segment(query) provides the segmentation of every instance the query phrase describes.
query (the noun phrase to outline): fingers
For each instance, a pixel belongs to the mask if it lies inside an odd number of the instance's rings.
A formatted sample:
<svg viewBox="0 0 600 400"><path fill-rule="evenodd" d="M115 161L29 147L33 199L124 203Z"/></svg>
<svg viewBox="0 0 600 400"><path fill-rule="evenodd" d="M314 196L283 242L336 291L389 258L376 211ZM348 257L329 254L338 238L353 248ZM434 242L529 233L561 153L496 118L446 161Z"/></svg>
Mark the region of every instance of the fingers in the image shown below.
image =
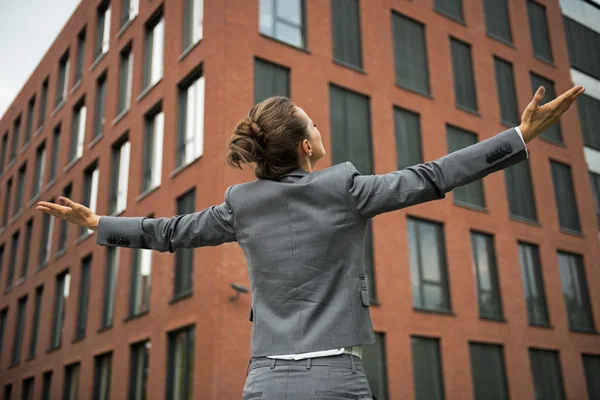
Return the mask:
<svg viewBox="0 0 600 400"><path fill-rule="evenodd" d="M63 205L66 206L73 208L71 209L76 209L77 207L77 203L74 202L68 198L63 196L61 196L58 198L58 202Z"/></svg>
<svg viewBox="0 0 600 400"><path fill-rule="evenodd" d="M545 88L542 86L540 86L535 93L533 98L531 102L530 101L530 106L536 107L539 106L540 101L544 98L545 94Z"/></svg>
<svg viewBox="0 0 600 400"><path fill-rule="evenodd" d="M70 210L70 208L53 203L49 202L39 201L37 209L43 210L46 209L52 212L55 212L62 215L63 214L67 214Z"/></svg>

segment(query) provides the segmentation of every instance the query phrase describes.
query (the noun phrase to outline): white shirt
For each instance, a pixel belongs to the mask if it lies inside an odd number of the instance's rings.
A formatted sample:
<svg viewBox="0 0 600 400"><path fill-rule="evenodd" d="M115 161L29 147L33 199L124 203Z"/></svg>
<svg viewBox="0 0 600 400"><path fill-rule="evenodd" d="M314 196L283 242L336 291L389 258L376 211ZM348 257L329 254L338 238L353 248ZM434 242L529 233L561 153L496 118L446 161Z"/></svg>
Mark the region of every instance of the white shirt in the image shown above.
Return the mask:
<svg viewBox="0 0 600 400"><path fill-rule="evenodd" d="M283 355L267 356L267 358L276 359L295 360L299 360L309 358L323 357L326 356L343 354L346 348L338 348L340 349L335 349L320 351L304 353ZM526 153L528 158L528 151L521 132L519 127L516 127L515 129L519 135L525 146ZM348 348L349 351L352 348ZM362 353L362 350L359 351Z"/></svg>

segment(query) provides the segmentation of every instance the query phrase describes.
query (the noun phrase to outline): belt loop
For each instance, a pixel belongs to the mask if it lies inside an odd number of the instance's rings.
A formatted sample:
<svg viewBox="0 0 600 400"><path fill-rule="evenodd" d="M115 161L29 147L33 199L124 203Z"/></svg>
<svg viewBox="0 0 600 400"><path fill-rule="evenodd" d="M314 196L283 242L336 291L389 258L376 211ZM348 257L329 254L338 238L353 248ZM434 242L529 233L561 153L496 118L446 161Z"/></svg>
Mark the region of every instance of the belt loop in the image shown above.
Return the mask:
<svg viewBox="0 0 600 400"><path fill-rule="evenodd" d="M310 369L311 367L311 358L308 358L307 361L307 369Z"/></svg>
<svg viewBox="0 0 600 400"><path fill-rule="evenodd" d="M270 368L273 369L275 367L276 361L278 359L272 359L271 366Z"/></svg>
<svg viewBox="0 0 600 400"><path fill-rule="evenodd" d="M356 371L354 359L352 354L349 354L351 365L352 373L355 374L356 374Z"/></svg>

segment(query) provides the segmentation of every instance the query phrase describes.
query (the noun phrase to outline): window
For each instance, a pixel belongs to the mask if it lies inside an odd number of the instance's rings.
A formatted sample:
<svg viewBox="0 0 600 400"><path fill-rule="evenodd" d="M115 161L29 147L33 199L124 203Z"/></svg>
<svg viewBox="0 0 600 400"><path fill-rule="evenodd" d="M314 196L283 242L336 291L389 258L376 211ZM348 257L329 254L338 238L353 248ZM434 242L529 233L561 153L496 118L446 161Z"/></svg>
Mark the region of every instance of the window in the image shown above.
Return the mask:
<svg viewBox="0 0 600 400"><path fill-rule="evenodd" d="M98 167L95 162L91 167L88 167L84 173L83 198L83 204L87 206L94 213L96 212L97 204L98 191L99 171ZM82 226L80 229L79 235L82 236L87 234L91 234L93 231Z"/></svg>
<svg viewBox="0 0 600 400"><path fill-rule="evenodd" d="M260 0L260 13L259 17L260 33L274 38L290 45L302 48L306 47L305 0Z"/></svg>
<svg viewBox="0 0 600 400"><path fill-rule="evenodd" d="M54 304L53 321L51 333L50 349L55 349L61 346L62 333L63 331L65 314L70 286L70 275L68 270L56 276L56 288Z"/></svg>
<svg viewBox="0 0 600 400"><path fill-rule="evenodd" d="M3 399L6 400L11 400L12 398L12 384L6 384L4 387L4 392Z"/></svg>
<svg viewBox="0 0 600 400"><path fill-rule="evenodd" d="M18 300L17 317L15 325L15 329L13 339L13 344L11 358L11 365L13 366L19 364L21 360L22 347L24 334L26 313L27 303L27 296L23 296Z"/></svg>
<svg viewBox="0 0 600 400"><path fill-rule="evenodd" d="M85 133L86 115L87 108L86 107L84 101L80 101L74 108L73 115L70 147L69 152L69 161L70 165L83 156L83 146Z"/></svg>
<svg viewBox="0 0 600 400"><path fill-rule="evenodd" d="M41 92L40 106L39 110L38 121L38 129L42 128L43 125L45 121L47 102L49 82L47 77L43 82Z"/></svg>
<svg viewBox="0 0 600 400"><path fill-rule="evenodd" d="M474 395L475 399L508 399L509 396L506 376L503 349L502 345L496 345L470 342L469 345Z"/></svg>
<svg viewBox="0 0 600 400"><path fill-rule="evenodd" d="M56 107L60 106L66 100L68 91L68 81L70 64L69 57L69 52L67 51L61 58L59 61L59 70L57 80L57 84L55 106Z"/></svg>
<svg viewBox="0 0 600 400"><path fill-rule="evenodd" d="M134 316L149 311L150 305L151 276L152 268L152 251L147 249L135 249L133 255L133 260L131 272L131 279L130 302L129 315Z"/></svg>
<svg viewBox="0 0 600 400"><path fill-rule="evenodd" d="M185 0L184 13L184 22L183 26L184 30L183 35L183 51L187 50L202 39L203 35L203 0Z"/></svg>
<svg viewBox="0 0 600 400"><path fill-rule="evenodd" d="M6 287L6 291L13 286L14 277L16 265L17 254L19 246L19 231L17 230L12 236L11 248L10 261L7 278Z"/></svg>
<svg viewBox="0 0 600 400"><path fill-rule="evenodd" d="M146 25L145 32L144 66L143 88L148 88L154 86L162 78L164 65L163 59L164 55L164 18L162 14L155 17Z"/></svg>
<svg viewBox="0 0 600 400"><path fill-rule="evenodd" d="M5 265L4 262L4 260L5 246L3 242L0 246L0 279L2 278L3 266Z"/></svg>
<svg viewBox="0 0 600 400"><path fill-rule="evenodd" d="M43 229L41 237L40 249L39 256L38 266L38 270L42 268L48 264L50 260L50 256L52 245L52 238L54 223L54 218L48 214L44 214L43 219ZM50 202L54 202L54 199L50 199Z"/></svg>
<svg viewBox="0 0 600 400"><path fill-rule="evenodd" d="M175 275L174 298L193 292L193 279L194 249L180 248L175 251ZM177 199L177 214L180 215L195 212L195 204L196 196L195 189L192 189Z"/></svg>
<svg viewBox="0 0 600 400"><path fill-rule="evenodd" d="M509 205L509 210L511 217L521 219L532 221L537 221L537 214L533 189L529 160L525 160L506 169L504 173Z"/></svg>
<svg viewBox="0 0 600 400"><path fill-rule="evenodd" d="M540 101L539 105L541 106L551 101L556 98L556 93L555 89L554 82L540 76L532 72L530 75L531 80L532 96L540 86L544 86L545 90L546 90L545 97ZM556 123L548 127L540 136L544 138L555 142L562 143L563 141L561 128L559 120Z"/></svg>
<svg viewBox="0 0 600 400"><path fill-rule="evenodd" d="M475 232L471 232L474 267L476 275L479 305L479 314L481 318L496 320L503 320L503 313L496 259L493 237L489 235Z"/></svg>
<svg viewBox="0 0 600 400"><path fill-rule="evenodd" d="M97 59L102 55L108 52L109 49L110 35L111 6L109 1L105 1L98 7L97 11L96 32L95 55L95 59Z"/></svg>
<svg viewBox="0 0 600 400"><path fill-rule="evenodd" d="M409 250L413 305L416 309L430 310L442 312L450 312L451 308L447 275L445 249L442 225L435 223L409 218L408 223Z"/></svg>
<svg viewBox="0 0 600 400"><path fill-rule="evenodd" d="M463 9L462 0L434 0L434 6L437 11L449 16L460 21L464 21Z"/></svg>
<svg viewBox="0 0 600 400"><path fill-rule="evenodd" d="M75 85L81 81L83 77L84 67L85 54L86 36L86 30L84 27L79 33L77 37L77 54L75 70Z"/></svg>
<svg viewBox="0 0 600 400"><path fill-rule="evenodd" d="M396 83L401 86L422 93L430 94L430 86L428 68L427 49L425 35L425 26L419 22L397 13L393 12L392 17L393 43L394 47L395 69Z"/></svg>
<svg viewBox="0 0 600 400"><path fill-rule="evenodd" d="M95 357L94 360L95 367L94 368L94 393L93 400L110 400L111 377L112 351Z"/></svg>
<svg viewBox="0 0 600 400"><path fill-rule="evenodd" d="M553 57L546 14L546 7L532 0L528 0L527 5L531 38L533 50L533 54L536 56L549 61L553 61Z"/></svg>
<svg viewBox="0 0 600 400"><path fill-rule="evenodd" d="M52 371L45 371L43 375L42 397L42 400L50 400L51 391L52 377Z"/></svg>
<svg viewBox="0 0 600 400"><path fill-rule="evenodd" d="M127 204L127 196L129 175L130 155L130 142L128 141L127 134L112 147L112 163L111 174L110 197L109 210L112 215L119 214L125 211Z"/></svg>
<svg viewBox="0 0 600 400"><path fill-rule="evenodd" d="M179 119L177 157L177 166L181 167L190 163L194 160L203 155L204 124L205 78L196 72L184 83L179 86Z"/></svg>
<svg viewBox="0 0 600 400"><path fill-rule="evenodd" d="M468 44L453 38L450 39L452 66L454 80L455 98L457 107L465 109L472 112L477 112L478 108L477 95L476 97L474 70L472 61L471 46Z"/></svg>
<svg viewBox="0 0 600 400"><path fill-rule="evenodd" d="M365 174L373 173L370 112L370 102L368 97L334 85L329 85L330 120L332 147L332 163L336 164L348 161L353 163L360 173ZM371 303L376 302L376 292L371 225L369 221L366 236L364 263L369 294Z"/></svg>
<svg viewBox="0 0 600 400"><path fill-rule="evenodd" d="M69 365L65 367L65 373L63 393L63 400L77 400L78 398L79 375L80 369L80 363L78 362Z"/></svg>
<svg viewBox="0 0 600 400"><path fill-rule="evenodd" d="M81 261L81 269L79 289L77 320L75 332L75 339L80 339L84 338L86 330L89 299L91 266L92 260L91 256L88 256Z"/></svg>
<svg viewBox="0 0 600 400"><path fill-rule="evenodd" d="M3 135L2 140L2 149L0 155L0 175L4 173L4 169L7 158L8 148L8 131Z"/></svg>
<svg viewBox="0 0 600 400"><path fill-rule="evenodd" d="M12 178L7 181L7 186L6 193L4 201L3 222L3 227L7 226L10 208L10 199L12 195Z"/></svg>
<svg viewBox="0 0 600 400"><path fill-rule="evenodd" d="M518 107L513 68L511 63L494 56L495 71L498 96L498 100L500 107L500 114L502 123L511 127L519 125L520 117Z"/></svg>
<svg viewBox="0 0 600 400"><path fill-rule="evenodd" d="M487 34L494 38L510 43L512 43L512 37L507 0L484 0L485 23L486 21Z"/></svg>
<svg viewBox="0 0 600 400"><path fill-rule="evenodd" d="M600 81L600 59L596 58L597 50L600 46L600 33L593 30L583 25L578 22L567 17L563 17L571 67L580 71Z"/></svg>
<svg viewBox="0 0 600 400"><path fill-rule="evenodd" d="M109 247L107 250L107 262L105 270L104 285L103 308L102 315L101 328L107 328L113 325L115 302L115 294L117 282L120 250L115 247Z"/></svg>
<svg viewBox="0 0 600 400"><path fill-rule="evenodd" d="M553 351L530 349L529 352L530 357L535 394L535 399L565 399L562 378L562 374L560 365L559 354L557 351Z"/></svg>
<svg viewBox="0 0 600 400"><path fill-rule="evenodd" d="M36 149L36 156L35 173L33 181L31 198L33 199L38 198L41 192L42 187L43 183L46 159L45 141Z"/></svg>
<svg viewBox="0 0 600 400"><path fill-rule="evenodd" d="M596 214L597 219L597 223L600 229L600 175L595 173L590 172L591 185L593 194Z"/></svg>
<svg viewBox="0 0 600 400"><path fill-rule="evenodd" d="M586 383L589 399L597 399L600 395L600 355L582 354L583 365L586 379Z"/></svg>
<svg viewBox="0 0 600 400"><path fill-rule="evenodd" d="M363 347L362 362L373 395L379 399L384 399L388 397L387 382L386 357L385 342L385 335L381 333L375 333L375 344Z"/></svg>
<svg viewBox="0 0 600 400"><path fill-rule="evenodd" d="M194 387L195 341L195 327L194 325L168 333L168 351L167 374L167 393L165 397L174 400L194 399L193 391Z"/></svg>
<svg viewBox="0 0 600 400"><path fill-rule="evenodd" d="M3 308L5 309L0 310L0 358L2 354L3 345L6 329L7 324L8 308Z"/></svg>
<svg viewBox="0 0 600 400"><path fill-rule="evenodd" d="M63 219L60 223L60 227L59 240L58 249L59 253L66 251L67 240L69 227L69 223ZM72 190L72 184L68 184L63 190L63 197L71 198Z"/></svg>
<svg viewBox="0 0 600 400"><path fill-rule="evenodd" d="M18 174L17 189L15 193L15 202L13 210L13 218L14 218L21 213L22 209L23 194L24 190L26 173L26 164L23 164L19 169Z"/></svg>
<svg viewBox="0 0 600 400"><path fill-rule="evenodd" d="M96 82L96 106L94 119L94 123L93 140L101 137L104 133L106 118L105 114L106 112L106 101L107 79L107 73L105 73L101 76L100 76Z"/></svg>
<svg viewBox="0 0 600 400"><path fill-rule="evenodd" d="M161 108L159 108L145 116L144 163L142 182L142 192L144 193L153 188L160 186L161 182L163 149L164 125L164 114Z"/></svg>
<svg viewBox="0 0 600 400"><path fill-rule="evenodd" d="M129 45L120 53L120 68L119 93L117 109L117 115L121 115L130 108L131 98L132 73L133 71L133 53L131 45Z"/></svg>
<svg viewBox="0 0 600 400"><path fill-rule="evenodd" d="M444 390L442 366L439 339L412 336L411 340L415 395L415 399L436 399L443 400L445 397Z"/></svg>
<svg viewBox="0 0 600 400"><path fill-rule="evenodd" d="M51 159L49 175L48 180L50 182L55 182L58 166L58 159L60 152L61 125L60 124L55 127L53 132L52 147L52 159Z"/></svg>
<svg viewBox="0 0 600 400"><path fill-rule="evenodd" d="M362 57L359 8L359 0L331 0L333 51L333 57L335 61L355 68L362 69Z"/></svg>
<svg viewBox="0 0 600 400"><path fill-rule="evenodd" d="M18 147L20 139L21 121L21 117L20 115L14 120L13 127L13 134L11 146L10 163L14 162L16 159Z"/></svg>
<svg viewBox="0 0 600 400"><path fill-rule="evenodd" d="M35 295L35 306L34 313L32 319L32 325L31 330L30 343L28 355L28 359L32 359L36 356L37 350L37 346L39 329L41 313L43 298L43 291L44 287L41 285L36 288Z"/></svg>
<svg viewBox="0 0 600 400"><path fill-rule="evenodd" d="M151 346L151 341L145 341L131 345L129 389L129 400L140 400L148 398L147 395L147 384L149 360L149 354Z"/></svg>
<svg viewBox="0 0 600 400"><path fill-rule="evenodd" d="M25 400L33 400L34 386L34 377L30 377L28 378L23 380L22 395L22 399Z"/></svg>
<svg viewBox="0 0 600 400"><path fill-rule="evenodd" d="M564 229L576 232L580 232L580 222L577 207L571 169L571 166L555 161L550 161L557 210L561 229Z"/></svg>
<svg viewBox="0 0 600 400"><path fill-rule="evenodd" d="M138 15L139 7L139 0L122 0L121 19L121 27L124 27L127 23L131 21Z"/></svg>
<svg viewBox="0 0 600 400"><path fill-rule="evenodd" d="M566 305L570 329L578 331L589 331L593 332L595 330L593 316L591 309L585 269L582 256L558 251L558 260L562 289Z"/></svg>
<svg viewBox="0 0 600 400"><path fill-rule="evenodd" d="M256 58L255 57L254 68L254 104L258 103L272 96L279 96L290 97L290 88L289 78L290 72L289 68L285 67Z"/></svg>
<svg viewBox="0 0 600 400"><path fill-rule="evenodd" d="M543 326L548 327L550 324L548 312L542 271L541 267L539 250L538 246L519 242L518 244L521 273L528 316L529 325Z"/></svg>
<svg viewBox="0 0 600 400"><path fill-rule="evenodd" d="M33 218L28 221L26 225L25 240L22 256L22 261L21 274L20 278L23 279L27 276L27 271L29 262L31 246L32 235L33 227Z"/></svg>
<svg viewBox="0 0 600 400"><path fill-rule="evenodd" d="M32 135L33 135L34 119L35 105L35 96L34 96L29 100L28 105L27 118L25 134L25 141L24 145L26 145L30 143Z"/></svg>
<svg viewBox="0 0 600 400"><path fill-rule="evenodd" d="M579 116L580 114L581 125L584 141L584 145L600 151L600 134L597 128L600 123L600 99L598 99L584 94L577 97Z"/></svg>
<svg viewBox="0 0 600 400"><path fill-rule="evenodd" d="M472 206L483 209L486 206L484 198L483 187L482 180L478 180L469 184L457 187L452 191L453 193L454 202L458 204ZM449 125L446 126L449 151L451 153L470 146L477 143L477 135L459 128Z"/></svg>
<svg viewBox="0 0 600 400"><path fill-rule="evenodd" d="M397 169L403 169L423 162L420 123L420 118L419 114L398 107L394 107L394 121L397 165Z"/></svg>

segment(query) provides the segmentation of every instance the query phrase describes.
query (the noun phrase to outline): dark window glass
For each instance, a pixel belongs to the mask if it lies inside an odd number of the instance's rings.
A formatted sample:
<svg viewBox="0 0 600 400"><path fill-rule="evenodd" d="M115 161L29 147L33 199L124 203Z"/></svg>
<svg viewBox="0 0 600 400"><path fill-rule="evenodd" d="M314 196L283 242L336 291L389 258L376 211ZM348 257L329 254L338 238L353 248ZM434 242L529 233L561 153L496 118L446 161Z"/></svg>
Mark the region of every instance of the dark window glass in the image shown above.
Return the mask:
<svg viewBox="0 0 600 400"><path fill-rule="evenodd" d="M454 202L465 205L474 206L481 208L486 208L483 190L483 185L481 180L478 180L469 184L457 187L452 191L453 193ZM475 144L477 143L477 135L459 128L447 124L447 139L450 153L457 151Z"/></svg>
<svg viewBox="0 0 600 400"><path fill-rule="evenodd" d="M40 195L43 184L44 173L46 160L46 154L45 141L36 149L36 156L34 177L32 183L32 192L31 199L38 197Z"/></svg>
<svg viewBox="0 0 600 400"><path fill-rule="evenodd" d="M2 147L0 155L0 175L4 173L5 166L6 160L7 162L8 144L8 135L9 137L8 131L3 135L2 140Z"/></svg>
<svg viewBox="0 0 600 400"><path fill-rule="evenodd" d="M48 179L49 182L53 182L56 178L58 166L58 159L60 152L61 125L57 125L53 132L52 153L52 157L50 165L50 169Z"/></svg>
<svg viewBox="0 0 600 400"><path fill-rule="evenodd" d="M77 400L78 398L79 379L80 371L80 363L75 363L65 367L65 374L63 392L63 400Z"/></svg>
<svg viewBox="0 0 600 400"><path fill-rule="evenodd" d="M4 386L4 390L3 399L6 400L12 400L12 384L7 384Z"/></svg>
<svg viewBox="0 0 600 400"><path fill-rule="evenodd" d="M590 176L592 191L594 199L595 208L598 226L600 230L600 174L592 173L590 171Z"/></svg>
<svg viewBox="0 0 600 400"><path fill-rule="evenodd" d="M85 133L85 128L87 108L86 107L84 101L80 101L73 109L73 116L71 134L71 139L69 151L69 162L73 162L78 159L83 155L83 144Z"/></svg>
<svg viewBox="0 0 600 400"><path fill-rule="evenodd" d="M67 241L68 236L69 224L66 220L60 220L60 231L59 235L58 252L62 252L66 251ZM72 192L72 184L68 184L63 190L63 197L71 198Z"/></svg>
<svg viewBox="0 0 600 400"><path fill-rule="evenodd" d="M569 323L569 327L573 330L595 332L595 327L591 307L585 269L582 256L563 252L558 252L558 259L562 289L567 311Z"/></svg>
<svg viewBox="0 0 600 400"><path fill-rule="evenodd" d="M147 385L150 349L151 345L150 341L145 341L131 345L129 389L129 400L143 400L147 399Z"/></svg>
<svg viewBox="0 0 600 400"><path fill-rule="evenodd" d="M27 118L25 134L25 139L24 144L28 144L30 141L33 134L34 123L35 101L35 96L29 100L28 105Z"/></svg>
<svg viewBox="0 0 600 400"><path fill-rule="evenodd" d="M124 27L128 22L133 20L137 16L139 4L139 0L123 0L121 6L121 27Z"/></svg>
<svg viewBox="0 0 600 400"><path fill-rule="evenodd" d="M203 6L204 0L184 0L185 2L183 9L184 14L183 15L183 51L190 49L193 45L201 40L203 35Z"/></svg>
<svg viewBox="0 0 600 400"><path fill-rule="evenodd" d="M92 260L90 255L81 262L81 271L79 289L78 307L77 318L77 323L75 333L75 339L82 339L85 335L86 331L88 310L90 286L91 268Z"/></svg>
<svg viewBox="0 0 600 400"><path fill-rule="evenodd" d="M114 247L109 247L107 250L107 262L105 272L104 284L103 309L101 325L103 327L109 327L113 325L115 302L115 295L118 272L119 256L120 252L118 248Z"/></svg>
<svg viewBox="0 0 600 400"><path fill-rule="evenodd" d="M584 94L579 96L577 99L578 103L578 107L584 141L584 145L600 151L600 131L597 126L600 126L600 100Z"/></svg>
<svg viewBox="0 0 600 400"><path fill-rule="evenodd" d="M128 46L125 50L121 52L120 57L119 87L119 92L117 108L117 115L121 114L130 108L132 76L133 70L133 58L132 47Z"/></svg>
<svg viewBox="0 0 600 400"><path fill-rule="evenodd" d="M510 167L505 170L505 181L509 205L509 210L512 217L533 221L537 221L537 213L531 175L530 164L529 160L525 160Z"/></svg>
<svg viewBox="0 0 600 400"><path fill-rule="evenodd" d="M179 248L175 252L175 276L174 297L178 297L193 292L193 279L194 249ZM179 215L191 213L195 212L196 193L194 188L177 199L177 214Z"/></svg>
<svg viewBox="0 0 600 400"><path fill-rule="evenodd" d="M194 356L195 352L195 326L191 326L168 333L167 387L166 398L174 400L194 399L194 368L195 360Z"/></svg>
<svg viewBox="0 0 600 400"><path fill-rule="evenodd" d="M503 313L496 259L495 249L493 237L489 235L480 233L472 232L471 237L473 255L474 267L476 274L476 279L478 292L479 308L479 313L481 318L499 320L503 320Z"/></svg>
<svg viewBox="0 0 600 400"><path fill-rule="evenodd" d="M527 5L531 38L533 50L533 54L538 57L542 58L546 60L553 61L553 56L547 19L546 11L546 7L532 0L528 0Z"/></svg>
<svg viewBox="0 0 600 400"><path fill-rule="evenodd" d="M415 396L415 400L444 400L445 397L439 339L412 336L411 339L413 372L414 376Z"/></svg>
<svg viewBox="0 0 600 400"><path fill-rule="evenodd" d="M419 92L429 94L430 88L428 68L427 49L425 35L425 26L421 23L397 13L392 13L392 21L395 67L396 83L401 86Z"/></svg>
<svg viewBox="0 0 600 400"><path fill-rule="evenodd" d="M19 246L19 231L17 231L12 235L10 261L7 278L6 285L6 289L11 288L13 285L14 278L16 265L17 254Z"/></svg>
<svg viewBox="0 0 600 400"><path fill-rule="evenodd" d="M69 68L70 67L69 52L67 51L61 58L59 61L59 70L57 79L56 96L55 107L57 107L65 101L67 97L68 88Z"/></svg>
<svg viewBox="0 0 600 400"><path fill-rule="evenodd" d="M471 342L469 345L470 353L472 376L475 399L508 399L508 388L506 376L503 348L501 345L495 345Z"/></svg>
<svg viewBox="0 0 600 400"><path fill-rule="evenodd" d="M581 232L580 222L575 195L574 184L573 186L571 166L555 161L550 161L551 165L552 177L555 195L556 205L558 213L560 228L576 232Z"/></svg>
<svg viewBox="0 0 600 400"><path fill-rule="evenodd" d="M394 106L394 119L396 146L397 164L397 169L403 169L423 162L421 138L420 119L419 114L400 108Z"/></svg>
<svg viewBox="0 0 600 400"><path fill-rule="evenodd" d="M143 88L149 88L157 83L162 78L164 66L163 64L164 44L164 18L162 14L155 15L145 26L144 57Z"/></svg>
<svg viewBox="0 0 600 400"><path fill-rule="evenodd" d="M25 183L26 171L26 164L23 164L19 169L18 174L17 189L15 193L15 202L13 210L13 218L20 214L22 209L23 196Z"/></svg>
<svg viewBox="0 0 600 400"><path fill-rule="evenodd" d="M460 21L464 21L463 8L462 0L434 0L434 6L436 10L440 12L456 19Z"/></svg>
<svg viewBox="0 0 600 400"><path fill-rule="evenodd" d="M512 126L518 126L520 119L518 107L513 68L512 64L497 57L494 57L496 80L498 95L498 100L500 107L501 120L505 125Z"/></svg>
<svg viewBox="0 0 600 400"><path fill-rule="evenodd" d="M110 398L112 363L112 352L111 352L94 357L94 391L93 400L109 400Z"/></svg>
<svg viewBox="0 0 600 400"><path fill-rule="evenodd" d="M22 393L22 400L33 400L34 388L34 377L31 377L23 380Z"/></svg>
<svg viewBox="0 0 600 400"><path fill-rule="evenodd" d="M15 329L13 339L13 343L11 359L11 365L15 365L20 363L22 350L23 341L25 326L26 313L27 305L27 296L23 296L18 300L17 313L17 317L15 325Z"/></svg>
<svg viewBox="0 0 600 400"><path fill-rule="evenodd" d="M531 82L532 94L534 94L540 86L544 86L545 90L545 94L544 98L540 102L540 107L556 98L556 93L555 89L554 82L533 73L530 74ZM548 127L540 136L559 143L563 142L561 126L560 125L560 120L554 124Z"/></svg>
<svg viewBox="0 0 600 400"><path fill-rule="evenodd" d="M288 68L259 59L255 59L254 70L254 102L257 103L272 96L279 96L290 97L289 80L290 72Z"/></svg>
<svg viewBox="0 0 600 400"><path fill-rule="evenodd" d="M588 397L591 400L600 399L600 355L583 354L582 357L584 368Z"/></svg>
<svg viewBox="0 0 600 400"><path fill-rule="evenodd" d="M96 31L96 36L95 49L94 54L96 59L101 55L107 52L109 48L110 36L110 22L111 16L110 1L105 1L97 8Z"/></svg>
<svg viewBox="0 0 600 400"><path fill-rule="evenodd" d="M84 172L83 192L82 197L83 199L82 204L90 208L95 213L98 193L98 185L99 173L97 164L94 162L91 166L87 168ZM79 233L80 237L91 233L92 231L88 229L81 225Z"/></svg>
<svg viewBox="0 0 600 400"><path fill-rule="evenodd" d="M487 33L491 36L507 42L512 43L512 37L510 20L508 8L507 0L484 0L484 6L485 18Z"/></svg>
<svg viewBox="0 0 600 400"><path fill-rule="evenodd" d="M21 117L20 115L14 120L13 127L13 133L11 146L10 161L11 163L15 161L16 160L17 152L20 140L21 122Z"/></svg>
<svg viewBox="0 0 600 400"><path fill-rule="evenodd" d="M149 113L145 118L144 162L142 181L142 192L144 193L151 189L160 185L161 181L164 131L164 114L160 107Z"/></svg>
<svg viewBox="0 0 600 400"><path fill-rule="evenodd" d="M133 254L133 261L131 271L131 281L130 298L129 315L132 316L137 315L149 311L150 305L151 276L152 268L152 251L148 249L136 249Z"/></svg>
<svg viewBox="0 0 600 400"><path fill-rule="evenodd" d="M96 138L103 136L106 119L105 112L106 114L106 101L107 79L107 74L103 74L96 82L96 106L94 120L94 128L93 137Z"/></svg>
<svg viewBox="0 0 600 400"><path fill-rule="evenodd" d="M70 287L70 275L67 270L56 277L56 289L54 302L53 319L50 344L50 349L58 348L61 344L64 324L65 313Z"/></svg>
<svg viewBox="0 0 600 400"><path fill-rule="evenodd" d="M3 217L3 221L2 226L5 227L7 226L8 222L10 207L10 201L12 194L12 178L7 181L7 186L5 194L4 203Z"/></svg>
<svg viewBox="0 0 600 400"><path fill-rule="evenodd" d="M127 133L117 141L113 145L111 149L112 167L110 172L111 176L109 195L109 211L112 215L121 213L126 209L127 203L127 195L130 160L130 144Z"/></svg>
<svg viewBox="0 0 600 400"><path fill-rule="evenodd" d="M38 119L38 129L42 127L45 121L46 112L47 104L48 88L49 84L48 79L47 77L42 84L41 95L40 105Z"/></svg>
<svg viewBox="0 0 600 400"><path fill-rule="evenodd" d="M38 268L42 267L48 263L50 259L51 250L52 246L53 232L55 218L48 214L44 213L43 218L43 225L39 251ZM54 202L54 199L50 199L51 202Z"/></svg>
<svg viewBox="0 0 600 400"><path fill-rule="evenodd" d="M362 69L362 51L359 9L359 0L331 0L332 26L333 50L333 57L335 61L357 68Z"/></svg>
<svg viewBox="0 0 600 400"><path fill-rule="evenodd" d="M48 371L43 374L42 399L43 400L49 400L51 399L52 377L52 371Z"/></svg>
<svg viewBox="0 0 600 400"><path fill-rule="evenodd" d="M181 167L190 163L201 156L203 154L204 122L205 79L200 73L200 71L195 71L179 85L178 136L177 141L176 166Z"/></svg>
<svg viewBox="0 0 600 400"><path fill-rule="evenodd" d="M410 266L410 272L412 289L413 307L420 309L444 312L451 312L451 306L448 283L444 239L442 225L421 220L408 218L408 231Z"/></svg>
<svg viewBox="0 0 600 400"><path fill-rule="evenodd" d="M0 360L3 352L4 337L5 337L7 323L8 309L9 308L5 308L1 310L0 311Z"/></svg>
<svg viewBox="0 0 600 400"><path fill-rule="evenodd" d="M36 356L37 350L38 337L43 297L43 286L36 287L35 296L35 306L34 313L32 319L32 323L29 349L28 356L29 359L32 359Z"/></svg>
<svg viewBox="0 0 600 400"><path fill-rule="evenodd" d="M86 40L86 32L85 28L78 34L77 41L77 56L75 70L75 82L77 83L82 79L84 71L85 50Z"/></svg>
<svg viewBox="0 0 600 400"><path fill-rule="evenodd" d="M600 80L600 57L598 57L598 48L600 48L600 33L593 30L576 21L565 16L563 17L571 67L591 76L596 79Z"/></svg>
<svg viewBox="0 0 600 400"><path fill-rule="evenodd" d="M370 106L369 98L365 96L331 84L329 88L330 104L330 121L332 141L332 159L333 165L349 161L356 167L361 174L369 174L373 173L371 137ZM372 241L372 229L369 222L367 229L366 236L364 263L367 283L371 302L376 302L376 297L375 277Z"/></svg>
<svg viewBox="0 0 600 400"><path fill-rule="evenodd" d="M306 47L305 0L260 0L260 14L259 18L260 32L263 34L274 38L290 45L303 48Z"/></svg>
<svg viewBox="0 0 600 400"><path fill-rule="evenodd" d="M536 399L552 399L560 400L565 399L559 356L559 353L555 351L548 351L544 350L530 349L529 352Z"/></svg>
<svg viewBox="0 0 600 400"><path fill-rule="evenodd" d="M527 309L529 325L546 326L550 325L546 299L545 290L538 246L524 243L518 243L521 272L524 293Z"/></svg>
<svg viewBox="0 0 600 400"><path fill-rule="evenodd" d="M23 249L22 258L21 273L20 278L22 279L26 277L27 273L30 255L31 248L31 244L33 228L33 219L31 219L26 223L25 239Z"/></svg>
<svg viewBox="0 0 600 400"><path fill-rule="evenodd" d="M477 98L475 88L475 81L471 50L471 46L468 44L451 37L450 42L455 94L455 100L458 107L466 109L470 111L477 112L478 108Z"/></svg>

